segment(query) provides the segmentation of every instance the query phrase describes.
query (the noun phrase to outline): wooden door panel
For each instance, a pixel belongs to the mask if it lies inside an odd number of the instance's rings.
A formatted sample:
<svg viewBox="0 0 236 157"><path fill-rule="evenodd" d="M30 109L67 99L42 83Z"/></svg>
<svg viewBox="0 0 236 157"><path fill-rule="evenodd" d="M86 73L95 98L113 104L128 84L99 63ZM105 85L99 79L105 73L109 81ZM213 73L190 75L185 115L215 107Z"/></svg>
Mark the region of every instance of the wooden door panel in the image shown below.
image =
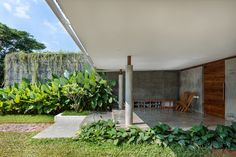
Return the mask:
<svg viewBox="0 0 236 157"><path fill-rule="evenodd" d="M221 99L221 98L210 95L204 95L209 98L206 98L204 102L210 104L208 103L213 103L217 105L218 104L224 104L224 100Z"/></svg>
<svg viewBox="0 0 236 157"><path fill-rule="evenodd" d="M223 61L219 61L217 62L211 63L204 66L204 82L203 80L204 86L204 113L220 117L224 117L225 113L225 95L224 91L225 73L225 62Z"/></svg>
<svg viewBox="0 0 236 157"><path fill-rule="evenodd" d="M217 81L223 82L225 80L225 76L221 74L219 75L220 74L215 75L214 74L210 75L207 75L203 77L207 80L204 81L209 82L208 80L212 80L210 82L214 81L219 82Z"/></svg>
<svg viewBox="0 0 236 157"><path fill-rule="evenodd" d="M216 105L206 104L205 102L204 109L205 114L207 114L219 117L224 118L224 112L225 114L224 105Z"/></svg>
<svg viewBox="0 0 236 157"><path fill-rule="evenodd" d="M211 71L217 71L219 69L223 69L225 68L221 65L224 65L224 60L220 60L222 61L218 61L210 63L209 63L203 66L207 68L206 71L206 72Z"/></svg>

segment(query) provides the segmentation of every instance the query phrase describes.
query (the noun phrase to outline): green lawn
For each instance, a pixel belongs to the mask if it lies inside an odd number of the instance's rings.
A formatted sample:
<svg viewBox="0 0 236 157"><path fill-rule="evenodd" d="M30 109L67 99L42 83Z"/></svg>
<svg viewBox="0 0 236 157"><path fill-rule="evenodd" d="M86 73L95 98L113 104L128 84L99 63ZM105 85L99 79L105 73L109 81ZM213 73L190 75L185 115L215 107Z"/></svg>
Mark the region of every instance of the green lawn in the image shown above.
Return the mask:
<svg viewBox="0 0 236 157"><path fill-rule="evenodd" d="M61 114L64 116L85 116L90 114L92 112L88 111L77 112L73 111L65 111Z"/></svg>
<svg viewBox="0 0 236 157"><path fill-rule="evenodd" d="M50 115L0 115L0 124L3 123L53 123L54 121L54 116Z"/></svg>
<svg viewBox="0 0 236 157"><path fill-rule="evenodd" d="M129 157L127 156L136 157L145 157L143 156L152 157L164 157L187 156L192 156L190 157L199 156L211 156L208 154L208 150L200 149L195 152L177 146L163 148L156 145L133 145L115 146L111 144L96 144L88 143L77 141L70 139L58 139L50 140L48 139L44 140L34 139L30 138L36 133L9 133L11 132L6 133L0 132L0 152L1 152L0 156L9 156L14 157L18 156L31 157L67 157L65 156L72 157L76 156L83 157L93 157L116 156L116 157L120 156Z"/></svg>

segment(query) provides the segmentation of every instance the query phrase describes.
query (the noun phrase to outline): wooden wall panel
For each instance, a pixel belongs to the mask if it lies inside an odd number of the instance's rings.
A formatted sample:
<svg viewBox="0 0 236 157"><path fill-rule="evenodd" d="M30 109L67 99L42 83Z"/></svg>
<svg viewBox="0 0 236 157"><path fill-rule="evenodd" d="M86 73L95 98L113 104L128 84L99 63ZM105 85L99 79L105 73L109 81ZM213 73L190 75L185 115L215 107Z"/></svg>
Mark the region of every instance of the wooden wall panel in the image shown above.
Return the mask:
<svg viewBox="0 0 236 157"><path fill-rule="evenodd" d="M204 109L204 113L207 114L216 116L224 118L225 116L225 84L225 61L223 60L221 61L219 61L211 63L204 65Z"/></svg>

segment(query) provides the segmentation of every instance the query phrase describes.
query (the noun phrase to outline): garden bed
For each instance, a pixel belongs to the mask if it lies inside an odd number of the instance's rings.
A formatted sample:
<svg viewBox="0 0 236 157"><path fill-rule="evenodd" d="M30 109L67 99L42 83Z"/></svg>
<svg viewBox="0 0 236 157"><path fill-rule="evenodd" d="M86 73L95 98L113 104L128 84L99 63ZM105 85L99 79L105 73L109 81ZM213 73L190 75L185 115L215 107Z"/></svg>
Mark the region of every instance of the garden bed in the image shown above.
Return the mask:
<svg viewBox="0 0 236 157"><path fill-rule="evenodd" d="M1 115L0 118L0 132L38 132L43 130L51 125L54 121L53 116L49 115Z"/></svg>
<svg viewBox="0 0 236 157"><path fill-rule="evenodd" d="M78 139L83 141L95 143L102 143L107 142L115 145L132 144L154 144L163 146L178 145L186 147L189 149L194 151L200 147L204 147L210 149L224 149L236 151L236 138L235 134L236 130L236 123L234 123L230 126L217 125L216 130L210 130L205 126L203 124L195 125L188 130L184 130L180 128L172 128L166 124L159 123L154 127L147 130L143 130L137 127L131 127L127 129L120 128L116 127L115 123L111 120L106 121L102 120L102 121L95 122L82 126L81 130L78 131Z"/></svg>
<svg viewBox="0 0 236 157"><path fill-rule="evenodd" d="M7 123L9 124L0 124L0 132L22 132L20 133L25 132L37 132L41 131L45 129L51 125L51 123L25 123L19 124L9 123L11 124Z"/></svg>
<svg viewBox="0 0 236 157"><path fill-rule="evenodd" d="M214 156L221 157L236 157L236 151L229 150L225 149L212 149L212 153Z"/></svg>

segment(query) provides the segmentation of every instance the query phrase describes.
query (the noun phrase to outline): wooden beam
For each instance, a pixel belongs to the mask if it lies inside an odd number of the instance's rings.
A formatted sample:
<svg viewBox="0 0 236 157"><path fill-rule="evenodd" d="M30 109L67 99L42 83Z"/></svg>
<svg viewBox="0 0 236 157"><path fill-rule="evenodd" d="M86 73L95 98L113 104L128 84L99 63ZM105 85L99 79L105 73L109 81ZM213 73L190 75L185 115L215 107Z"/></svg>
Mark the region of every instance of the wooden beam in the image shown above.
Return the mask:
<svg viewBox="0 0 236 157"><path fill-rule="evenodd" d="M127 65L131 65L131 56L127 56Z"/></svg>
<svg viewBox="0 0 236 157"><path fill-rule="evenodd" d="M212 63L216 62L230 59L235 58L236 58L236 56L232 56L230 57L229 57L217 60L205 63L194 66L187 68L181 69L180 71L190 70L191 69L199 67Z"/></svg>
<svg viewBox="0 0 236 157"><path fill-rule="evenodd" d="M122 71L122 69L120 69L119 74L120 74L124 73Z"/></svg>

